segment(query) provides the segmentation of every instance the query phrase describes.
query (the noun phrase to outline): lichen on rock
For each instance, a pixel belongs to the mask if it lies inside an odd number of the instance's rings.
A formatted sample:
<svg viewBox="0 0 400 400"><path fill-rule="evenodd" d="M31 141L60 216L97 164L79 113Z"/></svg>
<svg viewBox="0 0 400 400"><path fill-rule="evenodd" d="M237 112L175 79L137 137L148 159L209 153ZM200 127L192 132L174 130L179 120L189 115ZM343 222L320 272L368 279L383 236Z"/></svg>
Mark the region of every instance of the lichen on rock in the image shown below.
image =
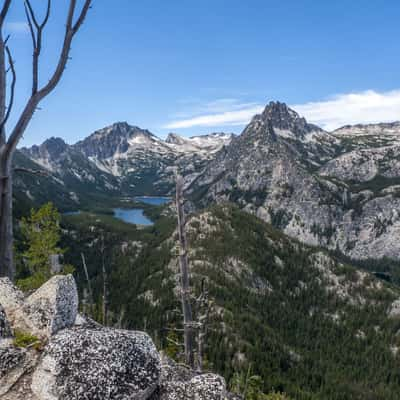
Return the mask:
<svg viewBox="0 0 400 400"><path fill-rule="evenodd" d="M96 329L72 328L60 332L52 337L33 376L32 385L33 392L41 399L45 400L72 399L77 400L92 399L147 399L157 387L161 370L159 355L150 337L143 332L127 331L106 328Z"/></svg>

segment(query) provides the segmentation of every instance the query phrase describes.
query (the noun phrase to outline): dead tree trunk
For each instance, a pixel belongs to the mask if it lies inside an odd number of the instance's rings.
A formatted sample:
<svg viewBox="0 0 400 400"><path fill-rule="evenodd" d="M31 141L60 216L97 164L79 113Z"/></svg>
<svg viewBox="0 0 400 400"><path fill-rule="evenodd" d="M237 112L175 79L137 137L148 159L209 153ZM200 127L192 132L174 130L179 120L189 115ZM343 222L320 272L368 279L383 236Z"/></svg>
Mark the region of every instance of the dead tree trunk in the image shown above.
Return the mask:
<svg viewBox="0 0 400 400"><path fill-rule="evenodd" d="M79 30L84 21L91 4L92 0L85 0L76 16L77 0L70 0L63 43L57 64L52 75L47 83L40 87L39 82L39 64L42 47L42 38L44 29L50 17L51 0L47 0L47 7L43 20L39 22L31 4L30 0L24 0L25 12L33 44L32 67L32 92L21 113L16 119L16 123L7 138L6 127L13 107L16 81L15 64L7 44L8 38L4 39L3 28L12 0L4 0L0 13L0 276L7 276L14 280L15 272L13 250L12 189L12 163L17 146L41 101L51 93L59 83L69 59L72 41L75 35ZM7 73L11 74L10 85L7 84ZM9 87L9 96L6 95Z"/></svg>
<svg viewBox="0 0 400 400"><path fill-rule="evenodd" d="M176 203L178 222L178 229L180 248L179 255L179 259L181 279L181 295L184 329L184 337L185 359L187 365L194 368L194 343L193 320L190 293L189 270L187 250L187 240L185 230L185 216L183 204L183 179L177 174L176 183Z"/></svg>
<svg viewBox="0 0 400 400"><path fill-rule="evenodd" d="M7 162L0 167L0 177L1 182L0 187L0 262L0 276L8 276L13 281L15 277L15 269L13 255L13 249L14 245L13 240L13 230L12 207L12 174L11 169Z"/></svg>
<svg viewBox="0 0 400 400"><path fill-rule="evenodd" d="M86 261L84 254L85 253L81 253L81 255L84 271L88 286L89 300L90 305L89 306L89 312L91 317L93 317L93 305L94 307L93 293L90 280L88 271Z"/></svg>
<svg viewBox="0 0 400 400"><path fill-rule="evenodd" d="M104 236L102 236L101 241L102 266L103 286L103 298L102 317L103 325L107 327L108 319L108 280L106 267L105 260L105 251Z"/></svg>
<svg viewBox="0 0 400 400"><path fill-rule="evenodd" d="M210 308L210 304L208 296L208 291L206 287L206 282L203 278L201 289L201 293L196 302L197 314L197 364L196 366L198 374L203 372L204 356L204 352L205 342L207 331L207 326Z"/></svg>

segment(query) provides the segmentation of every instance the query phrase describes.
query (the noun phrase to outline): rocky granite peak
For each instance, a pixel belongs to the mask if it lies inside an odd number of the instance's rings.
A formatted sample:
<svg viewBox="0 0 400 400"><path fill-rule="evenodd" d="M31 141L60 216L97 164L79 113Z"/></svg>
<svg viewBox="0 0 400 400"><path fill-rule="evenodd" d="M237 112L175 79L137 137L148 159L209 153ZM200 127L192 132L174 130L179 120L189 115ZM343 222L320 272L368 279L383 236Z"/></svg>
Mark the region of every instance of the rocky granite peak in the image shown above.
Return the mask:
<svg viewBox="0 0 400 400"><path fill-rule="evenodd" d="M55 159L61 157L62 154L66 152L69 146L63 139L56 137L51 137L45 141L40 145L35 145L30 148L23 148L22 151L30 157L43 159L47 158L51 158Z"/></svg>
<svg viewBox="0 0 400 400"><path fill-rule="evenodd" d="M293 138L298 138L303 139L309 133L317 131L318 132L322 131L322 129L313 124L309 124L306 119L300 116L297 112L290 108L284 103L272 101L267 105L262 113L254 118L257 120L261 120L268 126L274 130L277 135L288 136L293 136Z"/></svg>
<svg viewBox="0 0 400 400"><path fill-rule="evenodd" d="M126 153L132 143L129 143L136 138L141 137L150 140L156 140L155 136L147 130L142 129L136 126L132 126L125 122L119 122L97 131L85 139L84 139L73 146L87 157L94 157L101 160L109 158L119 154Z"/></svg>

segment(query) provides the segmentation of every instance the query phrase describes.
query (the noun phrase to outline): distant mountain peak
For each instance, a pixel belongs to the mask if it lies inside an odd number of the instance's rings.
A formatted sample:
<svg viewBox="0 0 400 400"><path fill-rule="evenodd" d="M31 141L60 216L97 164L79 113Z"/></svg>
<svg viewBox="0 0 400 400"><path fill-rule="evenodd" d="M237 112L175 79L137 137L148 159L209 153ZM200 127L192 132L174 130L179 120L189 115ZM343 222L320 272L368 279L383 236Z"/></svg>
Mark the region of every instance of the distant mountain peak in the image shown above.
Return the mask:
<svg viewBox="0 0 400 400"><path fill-rule="evenodd" d="M304 140L309 133L324 132L322 129L315 125L309 123L295 111L282 102L276 101L271 101L265 108L262 113L255 116L245 130L246 135L254 136L254 134L260 135L258 134L266 135L274 140L279 136L281 137L298 140Z"/></svg>
<svg viewBox="0 0 400 400"><path fill-rule="evenodd" d="M52 158L57 158L68 149L68 145L62 138L56 137L52 137L47 139L40 145L35 145L28 149L26 148L20 149L26 154L32 155L34 154L38 157L44 157L48 155Z"/></svg>
<svg viewBox="0 0 400 400"><path fill-rule="evenodd" d="M44 141L42 145L49 146L60 146L67 147L67 145L65 141L62 138L58 137L50 137L50 138Z"/></svg>
<svg viewBox="0 0 400 400"><path fill-rule="evenodd" d="M283 120L300 119L298 113L291 109L283 102L275 101L271 101L265 108L262 114L262 118L270 119Z"/></svg>
<svg viewBox="0 0 400 400"><path fill-rule="evenodd" d="M179 135L175 133L169 133L166 139L165 140L166 143L170 144L174 144L179 145L185 143L185 139L183 138Z"/></svg>
<svg viewBox="0 0 400 400"><path fill-rule="evenodd" d="M297 112L290 108L284 103L278 102L270 102L266 107L261 115L264 120L268 121L275 130L287 131L291 131L296 136L302 138L308 133L314 131L321 131L322 129L312 124L309 124L304 117L301 117Z"/></svg>
<svg viewBox="0 0 400 400"><path fill-rule="evenodd" d="M126 122L117 122L112 124L93 133L89 138L95 136L99 137L109 135L116 137L120 136L121 137L131 137L138 134L146 135L151 137L155 136L151 132L145 129L141 129L140 127L131 125Z"/></svg>
<svg viewBox="0 0 400 400"><path fill-rule="evenodd" d="M101 159L113 157L116 153L121 154L127 152L130 147L132 139L139 137L143 137L152 141L156 140L156 138L150 131L142 129L136 126L131 125L126 122L118 122L97 131L85 139L73 146L89 157L95 157Z"/></svg>
<svg viewBox="0 0 400 400"><path fill-rule="evenodd" d="M400 136L400 121L393 121L395 122L372 123L364 124L346 125L341 127L331 132L335 135L354 136L371 136L375 135L382 136Z"/></svg>

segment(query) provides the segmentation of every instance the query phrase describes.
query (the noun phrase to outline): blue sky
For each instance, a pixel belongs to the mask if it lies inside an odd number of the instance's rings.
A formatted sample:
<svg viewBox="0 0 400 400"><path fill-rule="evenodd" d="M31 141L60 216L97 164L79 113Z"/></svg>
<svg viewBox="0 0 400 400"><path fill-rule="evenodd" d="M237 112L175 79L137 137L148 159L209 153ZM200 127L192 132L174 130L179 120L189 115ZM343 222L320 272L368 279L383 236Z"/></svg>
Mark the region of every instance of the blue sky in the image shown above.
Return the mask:
<svg viewBox="0 0 400 400"><path fill-rule="evenodd" d="M368 122L400 119L400 2L389 0L316 1L306 0L271 1L267 0L149 0L143 1L121 0L94 0L87 21L74 42L71 61L60 85L45 101L26 132L23 145L38 143L51 136L59 136L72 143L98 129L117 121L125 121L150 130L161 137L170 131L185 135L201 134L220 130L240 132L246 122L270 100L284 101L312 121L331 129L345 123ZM20 1L15 0L5 29L12 34L10 41L18 72L18 99L14 114L14 120L29 91L31 43L26 27ZM47 30L41 71L42 83L46 80L54 64L61 40L68 0L54 0L53 15ZM38 11L45 0L32 0Z"/></svg>

